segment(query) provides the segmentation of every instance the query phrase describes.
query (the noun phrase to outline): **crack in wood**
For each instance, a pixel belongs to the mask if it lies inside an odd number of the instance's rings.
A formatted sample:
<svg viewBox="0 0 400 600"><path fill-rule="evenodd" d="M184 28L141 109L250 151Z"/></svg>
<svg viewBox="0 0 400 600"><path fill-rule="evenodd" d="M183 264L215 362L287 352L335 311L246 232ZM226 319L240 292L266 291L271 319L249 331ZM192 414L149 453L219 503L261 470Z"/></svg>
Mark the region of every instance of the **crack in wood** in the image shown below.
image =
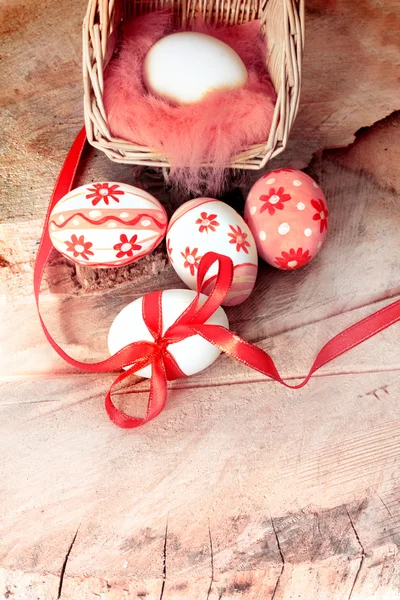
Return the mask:
<svg viewBox="0 0 400 600"><path fill-rule="evenodd" d="M380 387L369 392L364 395L368 396L370 395L374 396L377 400L381 400L380 396L379 396L378 392L382 391L385 392L386 395L389 395L388 389L388 385L387 385Z"/></svg>
<svg viewBox="0 0 400 600"><path fill-rule="evenodd" d="M272 516L270 518L277 545L282 563L282 566L275 585L271 598L271 600L274 600L280 581L281 578L285 569L285 560L280 543L278 535Z"/></svg>
<svg viewBox="0 0 400 600"><path fill-rule="evenodd" d="M64 559L60 574L60 578L59 583L57 599L58 600L61 598L64 579L65 574L68 561L73 547L77 538L78 532L79 532L80 524L79 525L68 549Z"/></svg>
<svg viewBox="0 0 400 600"><path fill-rule="evenodd" d="M59 371L55 370L51 372L38 373L26 372L22 374L14 374L0 375L0 382L9 383L21 383L47 381L51 375L52 380L70 378L79 379L94 378L93 374L89 373L77 373L67 368ZM190 389L205 388L256 383L275 382L265 376L251 378L241 381L234 379L228 379L223 382L199 383L187 385L175 384L171 386L170 390ZM400 365L380 368L336 371L330 372L314 373L312 378L319 378L352 375L364 375L382 373L394 373L400 370ZM126 395L130 393L131 384L124 389L116 391L114 395ZM286 377L286 381L301 379L305 377L304 373ZM27 403L25 404L37 403L42 401L28 401L19 403L19 402L2 403L1 406ZM134 385L138 391L149 392L149 387L145 387L141 388L139 384L144 383L141 381ZM367 394L362 394L357 397L362 398Z"/></svg>
<svg viewBox="0 0 400 600"><path fill-rule="evenodd" d="M170 391L181 390L194 390L229 386L234 385L236 386L254 384L276 384L277 382L267 376L261 376L263 377L247 378L241 381L237 379L233 379L220 382L214 381L204 383L199 382L184 384L174 384L168 387ZM357 371L355 370L331 372L314 373L311 379L316 379L330 377L336 377L350 375L366 375L371 374L396 372L400 370L400 366L395 367L371 369ZM306 373L284 377L284 381L288 382L302 380L306 377ZM127 389L120 390L114 395L127 395L131 393L131 386L127 386ZM149 388L140 388L139 386L135 389L135 393L149 393ZM358 396L361 398L364 396Z"/></svg>
<svg viewBox="0 0 400 600"><path fill-rule="evenodd" d="M353 531L361 550L361 558L349 595L347 600L351 600L351 598L361 571L366 556L364 548L359 536L347 507L345 507L346 512Z"/></svg>
<svg viewBox="0 0 400 600"><path fill-rule="evenodd" d="M209 540L210 546L210 554L211 572L211 576L210 583L207 594L206 599L207 600L209 600L210 594L212 589L214 577L214 564L213 547L210 523L208 523Z"/></svg>
<svg viewBox="0 0 400 600"><path fill-rule="evenodd" d="M320 525L320 516L318 512L316 513L317 523L317 529L319 534L321 538L323 537L321 532Z"/></svg>
<svg viewBox="0 0 400 600"><path fill-rule="evenodd" d="M167 571L167 549L168 527L168 516L167 518L164 541L163 552L163 579L159 600L162 600L164 593L166 581Z"/></svg>
<svg viewBox="0 0 400 600"><path fill-rule="evenodd" d="M391 512L386 504L378 493L377 491L376 494L379 499L385 508L391 518L392 520L393 518L393 516Z"/></svg>

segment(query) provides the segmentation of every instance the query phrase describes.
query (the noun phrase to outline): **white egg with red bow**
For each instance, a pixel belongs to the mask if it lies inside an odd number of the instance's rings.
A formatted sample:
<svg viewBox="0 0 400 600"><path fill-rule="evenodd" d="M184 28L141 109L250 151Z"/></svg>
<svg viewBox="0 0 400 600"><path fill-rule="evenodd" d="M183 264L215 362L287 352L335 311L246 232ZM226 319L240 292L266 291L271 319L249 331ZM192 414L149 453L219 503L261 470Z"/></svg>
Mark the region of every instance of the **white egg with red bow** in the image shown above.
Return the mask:
<svg viewBox="0 0 400 600"><path fill-rule="evenodd" d="M158 200L143 190L127 184L111 182L89 184L74 189L64 196L52 209L49 220L49 234L54 247L67 257L79 264L97 267L111 267L127 265L141 258L152 251L164 238L168 224L166 212Z"/></svg>
<svg viewBox="0 0 400 600"><path fill-rule="evenodd" d="M127 305L115 318L109 330L108 341L109 350L112 355L131 343L142 341L154 342L153 337L146 325L143 316L143 296ZM166 347L183 373L188 376L198 372L210 366L219 356L221 350L197 334L178 342L172 343ZM168 329L187 308L195 298L196 293L190 290L175 289L161 291L162 335ZM219 325L226 328L230 327L223 308L219 307L205 323ZM151 366L149 365L135 372L139 377L151 377ZM206 299L206 295L200 294L199 306L203 305Z"/></svg>
<svg viewBox="0 0 400 600"><path fill-rule="evenodd" d="M245 219L255 238L259 255L269 264L280 269L287 270L297 269L309 263L319 252L326 238L328 226L328 210L325 197L319 185L310 177L301 171L293 169L280 169L269 172L256 182L248 194L245 207Z"/></svg>
<svg viewBox="0 0 400 600"><path fill-rule="evenodd" d="M201 257L210 251L229 256L233 262L234 269L232 286L223 303L225 305L237 305L246 300L252 291L256 280L258 265L258 259L256 246L252 233L240 215L231 207L225 203L211 198L200 198L184 203L173 215L168 226L167 237L167 250L170 261L177 274L190 289L196 289L197 272ZM217 264L210 267L201 290L208 295L213 287L217 272Z"/></svg>

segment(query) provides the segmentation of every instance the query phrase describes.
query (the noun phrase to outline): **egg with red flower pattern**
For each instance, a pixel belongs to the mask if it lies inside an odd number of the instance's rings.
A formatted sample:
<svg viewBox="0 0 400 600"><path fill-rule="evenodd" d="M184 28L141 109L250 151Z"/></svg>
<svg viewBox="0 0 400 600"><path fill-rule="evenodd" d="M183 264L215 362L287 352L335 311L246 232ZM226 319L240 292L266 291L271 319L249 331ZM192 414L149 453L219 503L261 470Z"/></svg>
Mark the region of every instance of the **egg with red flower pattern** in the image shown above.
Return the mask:
<svg viewBox="0 0 400 600"><path fill-rule="evenodd" d="M234 270L232 286L223 304L228 305L234 305L239 304L248 298L254 286L257 274L258 264L258 258L256 246L252 233L240 215L230 206L220 201L210 198L199 198L185 203L175 212L170 221L167 233L167 250L170 261L178 275L190 289L195 290L198 269L201 258L205 253L211 251L228 256L233 260ZM217 272L217 264L210 268L201 290L204 294L209 294L213 286Z"/></svg>
<svg viewBox="0 0 400 600"><path fill-rule="evenodd" d="M79 264L100 267L122 266L134 262L152 251L164 238L167 227L167 218L164 208L153 196L138 188L123 183L105 182L85 185L72 190L61 199L53 208L49 220L49 234L54 247L67 257Z"/></svg>
<svg viewBox="0 0 400 600"><path fill-rule="evenodd" d="M300 268L307 264L314 258L321 248L327 235L329 213L324 195L318 184L310 177L301 171L293 169L279 169L268 173L258 180L249 192L245 206L245 220L253 234L257 246L258 254L269 264L282 270L292 270Z"/></svg>

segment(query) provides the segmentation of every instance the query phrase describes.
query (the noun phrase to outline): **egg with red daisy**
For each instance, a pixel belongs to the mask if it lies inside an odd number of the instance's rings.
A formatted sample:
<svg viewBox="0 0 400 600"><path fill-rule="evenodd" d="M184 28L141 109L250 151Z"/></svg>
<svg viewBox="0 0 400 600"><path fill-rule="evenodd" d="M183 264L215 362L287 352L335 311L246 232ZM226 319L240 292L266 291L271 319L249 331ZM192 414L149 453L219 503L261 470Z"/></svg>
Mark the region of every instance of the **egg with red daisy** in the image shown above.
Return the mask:
<svg viewBox="0 0 400 600"><path fill-rule="evenodd" d="M247 198L245 208L245 220L253 234L259 255L268 263L277 268L285 270L292 270L300 268L308 264L319 252L325 240L328 228L329 212L324 194L319 185L307 174L299 170L286 168L269 172L259 179L252 187Z"/></svg>
<svg viewBox="0 0 400 600"><path fill-rule="evenodd" d="M172 215L167 232L167 250L170 261L177 274L189 288L196 290L197 273L201 258L207 252L211 251L229 256L233 262L234 270L232 286L223 304L228 305L239 304L248 298L254 286L257 274L258 260L256 245L252 233L240 215L231 207L225 203L211 198L199 198L185 203ZM207 295L211 292L217 273L217 265L213 265L208 272L201 291Z"/></svg>
<svg viewBox="0 0 400 600"><path fill-rule="evenodd" d="M143 190L127 184L111 182L100 182L82 186L74 189L64 196L53 208L49 220L49 235L54 247L65 256L78 264L99 267L110 267L121 266L134 262L152 251L164 238L167 227L167 218L165 210L158 200Z"/></svg>

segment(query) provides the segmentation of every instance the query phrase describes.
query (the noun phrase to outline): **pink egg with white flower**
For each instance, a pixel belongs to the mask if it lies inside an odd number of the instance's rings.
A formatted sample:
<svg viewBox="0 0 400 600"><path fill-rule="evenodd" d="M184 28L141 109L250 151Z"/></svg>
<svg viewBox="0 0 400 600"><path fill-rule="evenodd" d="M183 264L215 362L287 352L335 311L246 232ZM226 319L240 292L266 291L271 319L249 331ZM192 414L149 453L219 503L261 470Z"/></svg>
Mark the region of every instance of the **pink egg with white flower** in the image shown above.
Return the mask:
<svg viewBox="0 0 400 600"><path fill-rule="evenodd" d="M233 260L234 270L232 286L223 304L228 305L240 304L247 299L253 289L256 279L258 267L258 258L256 246L252 233L240 215L231 207L225 203L211 198L198 198L182 205L173 215L168 226L167 237L167 249L170 261L177 274L188 287L195 291L196 286L198 267L202 256L210 251L228 256ZM207 295L211 292L217 273L218 268L216 263L208 272L201 291Z"/></svg>
<svg viewBox="0 0 400 600"><path fill-rule="evenodd" d="M68 258L81 265L87 265L95 267L111 267L127 265L141 258L152 251L164 238L168 222L166 212L158 200L143 190L127 184L111 182L86 184L67 193L54 207L49 217L49 234L54 247Z"/></svg>
<svg viewBox="0 0 400 600"><path fill-rule="evenodd" d="M328 226L328 210L325 197L319 185L310 177L301 171L293 169L279 169L268 173L258 180L249 192L245 206L245 220L253 234L259 255L269 264L280 269L287 270L297 269L309 263L319 252L326 238Z"/></svg>

